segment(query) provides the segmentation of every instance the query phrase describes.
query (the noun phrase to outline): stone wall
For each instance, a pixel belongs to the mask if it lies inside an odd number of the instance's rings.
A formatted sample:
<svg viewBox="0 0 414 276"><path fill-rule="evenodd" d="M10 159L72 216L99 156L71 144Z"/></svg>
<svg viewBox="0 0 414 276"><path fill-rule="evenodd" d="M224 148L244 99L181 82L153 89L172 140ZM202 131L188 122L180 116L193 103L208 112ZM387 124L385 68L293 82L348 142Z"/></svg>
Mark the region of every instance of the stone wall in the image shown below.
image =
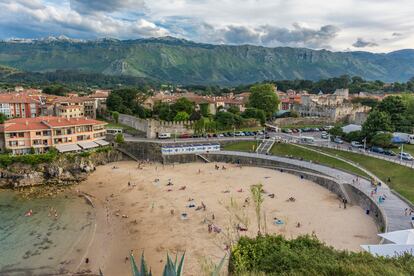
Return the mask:
<svg viewBox="0 0 414 276"><path fill-rule="evenodd" d="M120 114L119 119L120 123L131 127L146 134L146 138L156 138L159 133L169 133L178 135L185 134L193 134L194 132L192 127L193 123L192 121L180 122L172 122L162 121L151 119L143 119L130 115Z"/></svg>
<svg viewBox="0 0 414 276"><path fill-rule="evenodd" d="M387 232L387 224L386 217L382 210L379 207L376 202L373 201L373 199L355 187L349 184L345 184L344 186L348 193L351 197L352 203L361 207L365 212L369 211L369 215L373 218L379 228L380 232Z"/></svg>

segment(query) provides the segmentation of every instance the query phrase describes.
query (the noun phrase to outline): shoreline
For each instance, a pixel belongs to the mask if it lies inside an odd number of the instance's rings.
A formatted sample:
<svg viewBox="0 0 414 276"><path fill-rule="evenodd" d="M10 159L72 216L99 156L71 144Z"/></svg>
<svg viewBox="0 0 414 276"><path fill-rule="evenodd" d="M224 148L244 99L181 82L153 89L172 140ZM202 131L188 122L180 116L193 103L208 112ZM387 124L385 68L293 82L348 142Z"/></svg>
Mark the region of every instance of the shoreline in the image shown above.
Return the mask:
<svg viewBox="0 0 414 276"><path fill-rule="evenodd" d="M122 275L130 271L129 263L124 260L132 249L137 257L142 251L146 252L145 257L149 266L153 267L153 272L161 272L164 256L168 252L173 255L177 252L187 251L186 261L187 265L186 274L195 275L200 272L198 267L201 260L195 260L196 256L206 256L216 263L224 254L223 238L218 234L213 237L207 233L207 227L192 220L197 218L202 220L204 216L190 211L190 220L184 221L175 219L169 212L169 208L176 212L189 211L178 203L185 204L187 196L178 195L178 191L168 193L165 184L167 179L163 174L173 175L176 182L194 182L187 184L187 191L190 185L195 190L188 192L189 196L194 195L203 197L208 207L225 211L217 214L229 213L224 206L228 203L217 199L223 196L220 191L209 191L217 196L214 198L200 194L198 185L208 185L216 187L216 182L225 179L223 186L230 187L236 185L224 184L229 181L235 182L235 179L248 182L249 174L240 179L240 175L245 171L250 171L258 173L263 177L263 173L268 174L272 177L287 177L291 182L299 178L288 174L280 175L276 172L261 168L248 168L238 169L230 164L220 164L220 166L226 166L229 170L217 172L223 176L209 183L204 180L214 176L213 164L203 164L199 163L175 165L146 164L140 169L136 169L137 163L130 161L124 161L98 167L97 171L76 187L92 197L96 213L96 229L94 237L88 246L84 258L88 255L91 261L88 265L81 262L79 269L83 270L88 269L95 273L101 269L106 274L111 275L115 273ZM376 237L377 229L372 221L363 222L362 209L355 206L351 210L361 217L357 220L361 225L352 227L361 228L368 223L371 235L365 234L348 237L348 241L336 247L340 249L359 249L355 245L350 246L349 241L353 239L360 241L357 245L367 242L378 242ZM270 207L266 212L276 214L281 212L287 225L278 228L276 233L284 234L287 238L296 237L300 231L291 226L293 218L298 215L288 209L282 211ZM321 200L338 209L336 196L312 182L313 188L324 194ZM332 241L323 237L330 235L331 229L327 231L315 225L311 227L314 227L319 239L332 246ZM174 239L180 240L183 244L187 244L190 238L194 241L200 241L204 248L196 249L177 243ZM253 214L249 211L250 223L249 228L255 228ZM220 219L220 225L223 231L227 231L226 220ZM193 230L183 240L184 229L189 227ZM159 177L164 184L160 186L153 183L153 179ZM240 194L231 189L232 197L240 199ZM267 222L268 228L275 230L271 220ZM303 223L302 228L308 228L313 222ZM298 210L302 217L306 217L306 210ZM243 192L243 198L248 195L248 185ZM200 176L196 173L196 168L202 171ZM128 182L133 183L134 187L127 187ZM337 220L330 214L328 220ZM338 210L328 211L336 214ZM284 216L283 212L292 213ZM145 225L153 222L151 227ZM337 223L342 224L340 217ZM192 173L187 170L194 168ZM306 230L310 235L313 231ZM194 184L200 179L200 184ZM351 216L350 221L356 221ZM255 232L249 230L249 235ZM290 193L297 193L293 189ZM285 205L284 201L278 204ZM156 234L152 231L157 228ZM261 179L266 183L266 178ZM270 185L267 189L273 189ZM152 179L148 178L153 175Z"/></svg>

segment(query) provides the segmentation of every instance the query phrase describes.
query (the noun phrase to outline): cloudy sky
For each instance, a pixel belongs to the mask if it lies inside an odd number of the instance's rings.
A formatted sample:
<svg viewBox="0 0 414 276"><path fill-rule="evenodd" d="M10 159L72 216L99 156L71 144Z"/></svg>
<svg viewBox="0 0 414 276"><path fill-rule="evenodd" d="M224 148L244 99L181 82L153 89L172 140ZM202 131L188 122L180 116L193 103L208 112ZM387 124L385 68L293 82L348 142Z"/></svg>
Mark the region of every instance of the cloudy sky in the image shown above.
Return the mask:
<svg viewBox="0 0 414 276"><path fill-rule="evenodd" d="M250 44L268 46L281 46L304 47L319 49L323 48L336 51L359 50L378 52L386 52L406 48L414 48L414 0L0 0L0 39L17 38L37 38L64 35L72 38L91 39L106 37L122 39L133 39L146 37L173 36L200 42L223 44Z"/></svg>

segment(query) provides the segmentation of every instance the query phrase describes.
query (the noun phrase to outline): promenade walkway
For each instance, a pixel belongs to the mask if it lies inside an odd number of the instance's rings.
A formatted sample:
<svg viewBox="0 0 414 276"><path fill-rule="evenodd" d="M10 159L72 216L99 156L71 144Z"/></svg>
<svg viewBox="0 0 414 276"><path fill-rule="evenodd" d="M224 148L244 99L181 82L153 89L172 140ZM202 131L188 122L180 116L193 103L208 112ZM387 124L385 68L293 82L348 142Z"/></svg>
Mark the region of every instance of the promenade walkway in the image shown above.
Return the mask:
<svg viewBox="0 0 414 276"><path fill-rule="evenodd" d="M222 151L218 152L213 152L209 155L225 155L245 157L266 159L288 164L299 166L328 175L336 179L339 183L352 185L361 191L369 197L371 196L372 187L369 180L359 177L357 182L355 175L336 169L321 165L299 160L282 157L252 153L229 151ZM411 207L407 203L394 194L387 185L382 185L378 190L376 195L374 195L374 199L378 202L378 197L384 195L386 196L386 200L382 203L378 204L386 217L388 225L387 231L392 231L410 229L411 227L411 217L404 214L404 210Z"/></svg>

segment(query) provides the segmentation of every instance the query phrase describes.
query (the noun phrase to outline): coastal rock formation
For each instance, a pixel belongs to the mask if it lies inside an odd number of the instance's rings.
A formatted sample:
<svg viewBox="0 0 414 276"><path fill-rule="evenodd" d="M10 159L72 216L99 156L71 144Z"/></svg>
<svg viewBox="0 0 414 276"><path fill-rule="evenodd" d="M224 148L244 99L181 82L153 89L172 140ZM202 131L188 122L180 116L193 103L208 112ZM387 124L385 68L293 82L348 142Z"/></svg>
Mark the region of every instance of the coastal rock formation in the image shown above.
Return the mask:
<svg viewBox="0 0 414 276"><path fill-rule="evenodd" d="M111 150L106 152L93 152L89 154L65 154L61 155L51 163L44 163L36 165L31 165L19 163L14 163L6 167L0 169L0 188L14 188L46 184L73 184L85 180L90 173L96 169L96 166L122 160L122 155L119 151Z"/></svg>

